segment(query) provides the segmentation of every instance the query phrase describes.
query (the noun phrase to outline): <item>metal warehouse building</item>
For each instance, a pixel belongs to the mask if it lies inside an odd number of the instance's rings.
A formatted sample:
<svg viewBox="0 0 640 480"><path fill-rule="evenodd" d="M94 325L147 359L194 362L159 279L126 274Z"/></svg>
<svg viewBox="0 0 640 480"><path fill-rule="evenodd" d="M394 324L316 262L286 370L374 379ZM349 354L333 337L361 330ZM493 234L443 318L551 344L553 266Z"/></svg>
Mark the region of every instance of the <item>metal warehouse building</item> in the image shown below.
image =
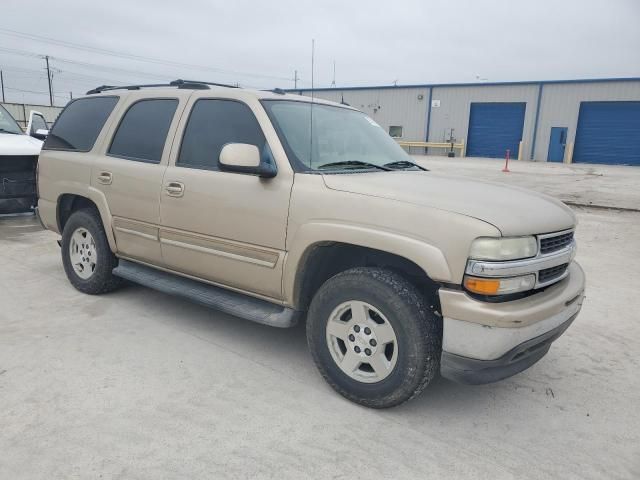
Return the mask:
<svg viewBox="0 0 640 480"><path fill-rule="evenodd" d="M518 151L524 160L640 165L640 77L614 79L566 80L553 81L387 86L313 89L316 97L338 102L343 101L367 113L399 141L439 143L452 141L460 145L458 154L480 157L504 157L506 150L510 150L512 158L518 158ZM311 95L311 89L291 91L303 95ZM436 149L430 148L428 153L439 153Z"/></svg>

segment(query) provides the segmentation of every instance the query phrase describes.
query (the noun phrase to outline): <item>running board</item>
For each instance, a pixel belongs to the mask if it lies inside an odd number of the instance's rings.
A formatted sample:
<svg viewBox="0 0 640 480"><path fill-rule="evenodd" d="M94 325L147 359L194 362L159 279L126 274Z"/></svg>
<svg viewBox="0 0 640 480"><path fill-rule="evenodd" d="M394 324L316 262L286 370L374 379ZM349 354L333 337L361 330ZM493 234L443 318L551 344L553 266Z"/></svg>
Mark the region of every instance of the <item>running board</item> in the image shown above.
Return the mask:
<svg viewBox="0 0 640 480"><path fill-rule="evenodd" d="M114 275L170 295L182 297L216 310L262 324L282 328L292 327L297 323L299 311L263 300L201 282L126 260L120 259L119 264L113 271Z"/></svg>

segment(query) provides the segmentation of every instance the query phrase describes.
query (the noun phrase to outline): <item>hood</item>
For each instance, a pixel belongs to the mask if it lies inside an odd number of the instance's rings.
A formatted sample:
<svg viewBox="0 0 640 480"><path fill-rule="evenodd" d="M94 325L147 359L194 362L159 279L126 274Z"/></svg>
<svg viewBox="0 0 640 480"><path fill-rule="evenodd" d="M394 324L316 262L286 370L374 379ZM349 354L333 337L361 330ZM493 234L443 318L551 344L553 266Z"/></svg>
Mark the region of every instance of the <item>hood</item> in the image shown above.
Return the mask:
<svg viewBox="0 0 640 480"><path fill-rule="evenodd" d="M0 156L11 156L34 155L39 155L42 147L43 142L30 136L23 134L15 135L17 134L12 134L0 133Z"/></svg>
<svg viewBox="0 0 640 480"><path fill-rule="evenodd" d="M558 231L574 227L576 222L575 215L567 206L551 197L525 189L501 184L439 174L431 172L398 171L392 172L323 175L324 182L329 189L383 198L461 214L488 222L500 230L504 236L514 236L546 233Z"/></svg>

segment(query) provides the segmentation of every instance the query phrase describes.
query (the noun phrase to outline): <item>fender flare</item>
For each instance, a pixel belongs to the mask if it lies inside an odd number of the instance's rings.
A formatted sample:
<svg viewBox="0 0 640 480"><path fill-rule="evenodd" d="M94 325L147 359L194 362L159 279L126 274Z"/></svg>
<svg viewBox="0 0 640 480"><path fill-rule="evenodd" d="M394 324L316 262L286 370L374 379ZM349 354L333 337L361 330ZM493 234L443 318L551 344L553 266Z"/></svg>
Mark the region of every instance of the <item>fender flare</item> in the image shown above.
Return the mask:
<svg viewBox="0 0 640 480"><path fill-rule="evenodd" d="M449 282L452 276L450 268L442 251L436 247L427 243L421 239L394 232L371 228L366 226L327 222L314 222L301 226L297 231L285 258L283 274L283 289L284 299L287 304L294 304L299 272L304 266L308 254L315 246L333 242L360 246L382 251L404 258L414 263L423 270L428 277L435 281Z"/></svg>
<svg viewBox="0 0 640 480"><path fill-rule="evenodd" d="M110 248L115 254L117 251L117 245L112 226L112 216L104 193L93 187L84 185L82 186L74 182L61 185L61 189L64 193L59 194L56 203L56 209L59 209L60 202L62 195L74 195L86 198L94 203L97 208L101 218ZM63 233L58 218L57 220L59 233Z"/></svg>

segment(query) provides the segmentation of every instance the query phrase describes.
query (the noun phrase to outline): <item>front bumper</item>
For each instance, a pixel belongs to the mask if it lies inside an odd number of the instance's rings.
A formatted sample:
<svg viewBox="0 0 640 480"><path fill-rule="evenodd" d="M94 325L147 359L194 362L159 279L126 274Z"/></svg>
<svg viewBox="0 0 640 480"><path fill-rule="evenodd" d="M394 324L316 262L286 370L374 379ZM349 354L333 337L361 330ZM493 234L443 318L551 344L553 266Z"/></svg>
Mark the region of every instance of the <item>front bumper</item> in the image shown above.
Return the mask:
<svg viewBox="0 0 640 480"><path fill-rule="evenodd" d="M550 348L552 342L562 335L576 317L577 313L561 325L537 337L524 342L511 350L499 358L492 360L480 360L461 356L443 351L441 359L441 376L463 384L484 384L498 381L516 374L530 367L544 356Z"/></svg>
<svg viewBox="0 0 640 480"><path fill-rule="evenodd" d="M537 294L518 300L501 303L491 303L479 301L460 291L441 289L440 296L443 318L443 351L441 361L441 375L461 383L479 384L493 382L515 374L531 366L546 354L552 342L564 332L579 313L584 299L585 277L580 266L574 262L568 267L568 275L565 279Z"/></svg>

